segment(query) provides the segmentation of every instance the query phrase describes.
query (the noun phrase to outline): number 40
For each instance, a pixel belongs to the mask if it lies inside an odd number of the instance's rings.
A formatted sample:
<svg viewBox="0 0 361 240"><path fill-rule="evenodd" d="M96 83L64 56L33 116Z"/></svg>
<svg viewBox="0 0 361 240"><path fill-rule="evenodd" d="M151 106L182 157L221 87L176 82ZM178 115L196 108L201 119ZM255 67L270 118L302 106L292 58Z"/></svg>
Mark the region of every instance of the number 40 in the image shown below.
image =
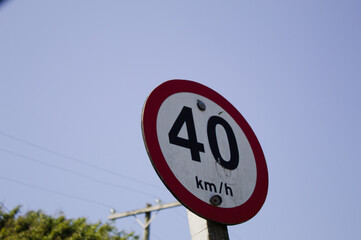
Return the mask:
<svg viewBox="0 0 361 240"><path fill-rule="evenodd" d="M235 136L233 131L229 123L222 118L218 116L214 115L208 119L207 128L207 132L209 144L213 156L218 163L222 166L227 169L232 170L236 169L239 163L239 155L238 148ZM184 106L174 123L168 134L170 143L176 145L190 149L191 155L192 160L199 162L201 162L200 156L200 152L205 152L204 148L204 144L198 142L197 139L193 116L191 108ZM228 140L230 152L230 161L225 161L222 157L220 153L217 138L216 131L216 127L218 124L222 126L226 133ZM184 123L186 125L187 131L188 139L182 138L178 136L178 135Z"/></svg>

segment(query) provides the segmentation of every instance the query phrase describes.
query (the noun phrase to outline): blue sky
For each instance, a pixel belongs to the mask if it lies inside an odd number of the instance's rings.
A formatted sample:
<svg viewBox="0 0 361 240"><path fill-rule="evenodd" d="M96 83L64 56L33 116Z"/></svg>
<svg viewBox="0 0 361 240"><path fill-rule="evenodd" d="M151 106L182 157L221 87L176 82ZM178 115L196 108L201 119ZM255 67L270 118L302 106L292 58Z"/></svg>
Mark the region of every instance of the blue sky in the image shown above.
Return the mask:
<svg viewBox="0 0 361 240"><path fill-rule="evenodd" d="M148 95L156 86L169 79L187 79L199 82L215 90L231 102L243 115L256 133L265 154L269 172L269 190L267 199L261 211L249 222L229 227L230 239L361 239L360 147L361 139L361 96L361 3L357 1L156 1L23 1L9 0L0 6L0 201L9 209L21 204L23 211L41 209L52 215L62 211L69 217L87 216L90 221L106 220L111 206L120 212L143 207L148 202L154 204L156 197L167 203L175 200L158 178L149 160L143 142L140 125L142 107ZM180 207L159 212L151 226L151 239L190 239L186 210ZM133 217L116 221L117 228L142 234L142 230Z"/></svg>

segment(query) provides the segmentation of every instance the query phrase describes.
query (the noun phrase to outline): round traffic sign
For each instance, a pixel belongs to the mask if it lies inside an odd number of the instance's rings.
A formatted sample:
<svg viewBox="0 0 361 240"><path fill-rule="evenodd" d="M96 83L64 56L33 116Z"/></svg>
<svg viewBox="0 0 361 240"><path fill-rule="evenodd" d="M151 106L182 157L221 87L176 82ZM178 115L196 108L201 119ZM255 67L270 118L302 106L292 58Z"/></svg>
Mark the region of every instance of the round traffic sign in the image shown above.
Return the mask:
<svg viewBox="0 0 361 240"><path fill-rule="evenodd" d="M196 82L185 80L170 80L155 88L149 96L144 105L142 117L142 129L145 145L153 166L165 185L176 198L191 211L204 218L226 224L236 224L244 222L255 216L261 208L266 198L268 187L268 174L267 167L262 149L252 129L240 113L224 98L213 90Z"/></svg>

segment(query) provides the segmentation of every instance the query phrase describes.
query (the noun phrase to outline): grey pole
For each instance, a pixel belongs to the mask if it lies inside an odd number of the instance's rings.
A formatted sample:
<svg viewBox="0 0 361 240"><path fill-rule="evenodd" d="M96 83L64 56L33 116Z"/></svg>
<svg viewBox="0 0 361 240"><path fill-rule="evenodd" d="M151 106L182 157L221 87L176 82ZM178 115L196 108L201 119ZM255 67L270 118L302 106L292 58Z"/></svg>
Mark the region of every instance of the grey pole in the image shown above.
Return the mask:
<svg viewBox="0 0 361 240"><path fill-rule="evenodd" d="M227 225L207 220L200 217L191 212L192 211L187 210L190 230L192 240L229 240Z"/></svg>

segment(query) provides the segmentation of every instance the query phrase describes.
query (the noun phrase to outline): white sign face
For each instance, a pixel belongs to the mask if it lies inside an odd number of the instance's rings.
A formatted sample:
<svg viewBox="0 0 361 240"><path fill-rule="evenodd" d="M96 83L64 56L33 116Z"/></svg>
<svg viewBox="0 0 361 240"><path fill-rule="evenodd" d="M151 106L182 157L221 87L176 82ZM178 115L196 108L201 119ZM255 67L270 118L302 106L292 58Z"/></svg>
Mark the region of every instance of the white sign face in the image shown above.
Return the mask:
<svg viewBox="0 0 361 240"><path fill-rule="evenodd" d="M222 197L222 202L218 207L228 208L232 208L240 205L247 201L253 192L256 184L257 176L256 166L254 156L250 145L245 135L242 130L229 114L221 107L212 101L198 94L181 92L171 95L164 101L159 110L157 118L157 134L161 150L171 170L184 187L197 197L208 204L212 196L216 194ZM198 101L203 102L205 109L201 110L197 105ZM234 169L229 169L223 162L236 165ZM177 143L177 139L184 142L185 147ZM214 126L210 125L211 119L215 119ZM216 140L212 143L212 130ZM173 128L175 134L168 134Z"/></svg>
<svg viewBox="0 0 361 240"><path fill-rule="evenodd" d="M142 121L142 132L146 148L154 168L163 182L175 197L186 207L197 215L210 220L226 224L236 224L244 222L256 215L264 203L268 189L268 172L262 149L253 131L241 114L223 97L208 87L195 82L184 80L171 80L160 85L150 94L143 108Z"/></svg>

